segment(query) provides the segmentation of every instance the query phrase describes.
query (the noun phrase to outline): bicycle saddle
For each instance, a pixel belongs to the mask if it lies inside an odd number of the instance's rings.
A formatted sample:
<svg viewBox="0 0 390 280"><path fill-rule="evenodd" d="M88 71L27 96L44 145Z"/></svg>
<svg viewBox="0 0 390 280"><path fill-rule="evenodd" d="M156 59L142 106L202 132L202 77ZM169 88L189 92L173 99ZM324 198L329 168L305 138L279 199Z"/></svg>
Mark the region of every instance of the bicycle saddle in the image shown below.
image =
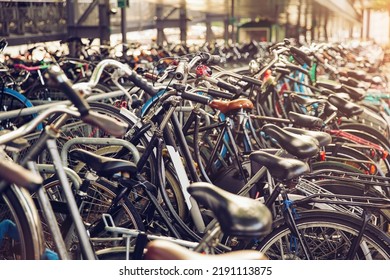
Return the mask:
<svg viewBox="0 0 390 280"><path fill-rule="evenodd" d="M295 93L291 93L290 96L294 101L301 105L309 105L321 102L324 102L324 100L311 98L303 96L300 95Z"/></svg>
<svg viewBox="0 0 390 280"><path fill-rule="evenodd" d="M303 135L298 135L272 124L267 124L262 127L262 131L263 131L268 135L275 139L280 145L284 149L291 154L301 159L311 158L319 152L319 142L314 138L309 136Z"/></svg>
<svg viewBox="0 0 390 280"><path fill-rule="evenodd" d="M333 93L333 95L335 95L346 100L350 100L352 99L350 95L348 93L344 92L341 92L337 93Z"/></svg>
<svg viewBox="0 0 390 280"><path fill-rule="evenodd" d="M336 83L332 81L327 81L323 80L325 81L318 81L316 82L316 86L322 87L333 91L340 91L342 89L342 85L338 83Z"/></svg>
<svg viewBox="0 0 390 280"><path fill-rule="evenodd" d="M338 108L339 111L343 113L346 117L350 118L354 116L360 115L363 111L363 109L361 106L357 105L354 103L344 99L336 95L330 95L328 98L328 102Z"/></svg>
<svg viewBox="0 0 390 280"><path fill-rule="evenodd" d="M281 181L288 181L308 172L310 169L306 163L296 159L284 158L277 156L261 151L257 151L250 154L249 158L259 164L265 166L273 177Z"/></svg>
<svg viewBox="0 0 390 280"><path fill-rule="evenodd" d="M150 242L149 242L146 248L147 250L144 256L144 260L208 260L212 261L225 260L265 260L269 259L262 253L254 250L242 250L216 255L207 255L200 253L195 252L188 249L172 242L164 240L155 240Z"/></svg>
<svg viewBox="0 0 390 280"><path fill-rule="evenodd" d="M83 162L91 169L95 171L97 175L105 177L110 177L119 172L129 172L132 177L137 174L137 168L135 164L131 162L123 160L97 155L91 152L85 150L79 149L75 149L69 152L70 158Z"/></svg>
<svg viewBox="0 0 390 280"><path fill-rule="evenodd" d="M356 88L360 88L365 90L369 90L368 89L370 85L369 83L362 81L364 82L362 82L350 77L340 77L339 80L342 84L348 86Z"/></svg>
<svg viewBox="0 0 390 280"><path fill-rule="evenodd" d="M209 104L210 107L219 110L223 113L225 114L238 109L248 109L250 110L254 108L254 105L249 99L243 98L233 100L229 101L219 100L212 100Z"/></svg>
<svg viewBox="0 0 390 280"><path fill-rule="evenodd" d="M353 100L355 100L359 101L364 99L365 97L365 90L361 88L352 87L347 85L343 85L342 87L350 96Z"/></svg>
<svg viewBox="0 0 390 280"><path fill-rule="evenodd" d="M292 127L286 127L283 129L293 133L298 134L306 135L315 138L319 143L320 147L326 146L332 143L332 138L328 133L320 131L314 131L303 129Z"/></svg>
<svg viewBox="0 0 390 280"><path fill-rule="evenodd" d="M288 114L288 116L291 122L295 125L303 127L312 128L321 128L323 125L323 120L317 117L300 114L292 111L291 110Z"/></svg>
<svg viewBox="0 0 390 280"><path fill-rule="evenodd" d="M196 183L192 183L187 189L194 199L211 211L220 225L222 232L227 235L250 237L259 237L269 233L271 229L272 221L272 217L270 211L264 204L257 200L252 199L233 194L209 183L203 182L198 182Z"/></svg>
<svg viewBox="0 0 390 280"><path fill-rule="evenodd" d="M354 78L354 79L358 80L369 81L371 77L366 71L359 69L360 70L355 70L347 69L347 73L348 77Z"/></svg>

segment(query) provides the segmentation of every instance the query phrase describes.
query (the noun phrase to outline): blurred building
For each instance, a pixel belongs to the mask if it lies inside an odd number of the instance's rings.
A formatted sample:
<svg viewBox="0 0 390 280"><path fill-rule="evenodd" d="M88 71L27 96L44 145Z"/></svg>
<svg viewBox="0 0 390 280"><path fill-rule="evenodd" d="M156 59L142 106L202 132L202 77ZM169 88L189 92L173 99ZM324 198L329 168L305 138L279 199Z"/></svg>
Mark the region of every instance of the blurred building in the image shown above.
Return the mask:
<svg viewBox="0 0 390 280"><path fill-rule="evenodd" d="M10 44L38 42L62 39L68 37L80 37L97 38L108 41L112 34L126 34L131 31L154 30L154 36L147 36L149 40L154 40L161 44L170 39L173 28L177 30L175 40L185 42L197 30L190 27L204 25L204 40L209 42L218 38L231 41L256 40L278 41L288 37L307 42L316 41L343 40L347 38L363 38L364 17L366 10L363 0L145 0L34 0L30 1L0 0L0 36L8 37ZM372 23L370 29L378 30ZM123 35L122 39L133 40ZM224 32L216 32L216 27Z"/></svg>

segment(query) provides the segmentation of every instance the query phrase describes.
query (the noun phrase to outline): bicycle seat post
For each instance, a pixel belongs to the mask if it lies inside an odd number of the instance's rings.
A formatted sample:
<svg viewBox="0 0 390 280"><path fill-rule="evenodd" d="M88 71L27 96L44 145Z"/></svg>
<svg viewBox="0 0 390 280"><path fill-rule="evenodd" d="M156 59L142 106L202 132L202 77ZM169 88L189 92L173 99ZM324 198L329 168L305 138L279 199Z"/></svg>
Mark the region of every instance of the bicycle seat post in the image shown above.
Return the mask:
<svg viewBox="0 0 390 280"><path fill-rule="evenodd" d="M208 249L209 248L215 248L219 243L219 237L221 233L221 229L218 223L215 223L212 228L208 230L208 231L204 236L199 242L199 245L194 248L194 251L197 252L202 252Z"/></svg>

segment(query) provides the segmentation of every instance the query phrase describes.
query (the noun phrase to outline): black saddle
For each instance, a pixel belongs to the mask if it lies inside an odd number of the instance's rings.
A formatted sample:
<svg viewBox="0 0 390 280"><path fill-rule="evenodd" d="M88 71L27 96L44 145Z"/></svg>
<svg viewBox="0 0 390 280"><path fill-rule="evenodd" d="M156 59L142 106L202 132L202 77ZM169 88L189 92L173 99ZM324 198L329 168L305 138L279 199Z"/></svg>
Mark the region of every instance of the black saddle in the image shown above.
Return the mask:
<svg viewBox="0 0 390 280"><path fill-rule="evenodd" d="M344 99L336 95L330 95L328 98L328 102L334 106L342 113L347 117L350 118L354 116L360 115L363 111L362 107L350 101Z"/></svg>
<svg viewBox="0 0 390 280"><path fill-rule="evenodd" d="M317 81L316 84L316 86L328 89L332 91L338 92L339 91L342 89L342 85L334 82L328 81Z"/></svg>
<svg viewBox="0 0 390 280"><path fill-rule="evenodd" d="M366 95L366 90L361 88L354 87L346 85L343 85L342 87L344 91L348 93L353 100L360 101L364 99Z"/></svg>
<svg viewBox="0 0 390 280"><path fill-rule="evenodd" d="M332 140L332 138L328 133L320 131L314 131L303 129L292 127L285 127L284 129L290 132L297 134L306 135L315 138L319 143L320 147L323 147L328 145L331 144Z"/></svg>
<svg viewBox="0 0 390 280"><path fill-rule="evenodd" d="M290 98L299 104L304 106L313 104L321 102L321 103L325 101L324 100L306 97L300 95L295 93L293 93L289 95Z"/></svg>
<svg viewBox="0 0 390 280"><path fill-rule="evenodd" d="M288 116L290 120L293 124L301 127L314 128L322 128L323 124L324 124L323 120L317 117L311 116L306 115L297 113L292 111L291 110L288 114Z"/></svg>
<svg viewBox="0 0 390 280"><path fill-rule="evenodd" d="M70 151L69 155L71 159L77 160L83 162L91 169L95 171L97 175L105 177L110 177L119 172L128 172L133 178L137 173L137 167L134 163L127 161L94 154L94 153L85 150L79 149L75 149Z"/></svg>
<svg viewBox="0 0 390 280"><path fill-rule="evenodd" d="M251 160L263 166L265 166L273 177L281 181L288 181L298 177L305 173L309 172L310 168L306 163L296 159L284 158L274 155L268 153L263 151L258 151L250 153L250 160Z"/></svg>
<svg viewBox="0 0 390 280"><path fill-rule="evenodd" d="M262 127L262 129L265 133L273 138L278 142L281 147L291 154L301 159L309 158L315 156L319 151L319 145L318 141L314 138L309 136L303 135L298 135L291 132L285 130L275 125L271 124L267 124Z"/></svg>
<svg viewBox="0 0 390 280"><path fill-rule="evenodd" d="M207 208L210 209L219 223L224 234L236 236L255 237L264 236L270 232L272 223L272 216L269 210L264 204L257 200L236 195L223 190L211 184L203 182L192 183L188 188L188 192L194 197L194 199Z"/></svg>

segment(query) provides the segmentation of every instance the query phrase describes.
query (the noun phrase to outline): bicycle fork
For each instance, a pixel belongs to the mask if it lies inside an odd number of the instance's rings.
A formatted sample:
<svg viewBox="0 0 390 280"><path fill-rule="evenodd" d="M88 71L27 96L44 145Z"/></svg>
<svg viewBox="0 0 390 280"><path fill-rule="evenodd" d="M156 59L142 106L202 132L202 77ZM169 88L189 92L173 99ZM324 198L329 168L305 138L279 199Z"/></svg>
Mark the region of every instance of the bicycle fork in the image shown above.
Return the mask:
<svg viewBox="0 0 390 280"><path fill-rule="evenodd" d="M298 241L301 246L302 249L307 260L309 260L313 259L313 257L308 247L306 242L300 233L296 225L295 220L296 218L297 220L297 215L294 208L292 208L293 206L291 200L290 201L286 192L282 191L281 193L283 200L284 205L283 214L284 217L288 226L292 233L292 240L289 242L293 242L292 246L298 247L297 246L296 241ZM294 239L296 238L297 240Z"/></svg>
<svg viewBox="0 0 390 280"><path fill-rule="evenodd" d="M351 247L347 255L347 260L353 260L356 253L359 247L363 237L363 235L367 226L369 223L371 216L371 212L365 209L363 210L362 219L362 224L361 229L357 237L353 239L353 241L351 245Z"/></svg>
<svg viewBox="0 0 390 280"><path fill-rule="evenodd" d="M284 206L283 213L284 218L292 234L291 241L290 239L291 247L295 247L295 250L298 246L300 244L306 259L310 260L314 258L313 257L309 249L307 244L300 233L296 225L295 219L297 219L297 215L291 201L288 197L287 193L280 186L276 186L272 192L269 198L266 200L265 205L270 209L272 209L274 203L280 194L282 197Z"/></svg>

